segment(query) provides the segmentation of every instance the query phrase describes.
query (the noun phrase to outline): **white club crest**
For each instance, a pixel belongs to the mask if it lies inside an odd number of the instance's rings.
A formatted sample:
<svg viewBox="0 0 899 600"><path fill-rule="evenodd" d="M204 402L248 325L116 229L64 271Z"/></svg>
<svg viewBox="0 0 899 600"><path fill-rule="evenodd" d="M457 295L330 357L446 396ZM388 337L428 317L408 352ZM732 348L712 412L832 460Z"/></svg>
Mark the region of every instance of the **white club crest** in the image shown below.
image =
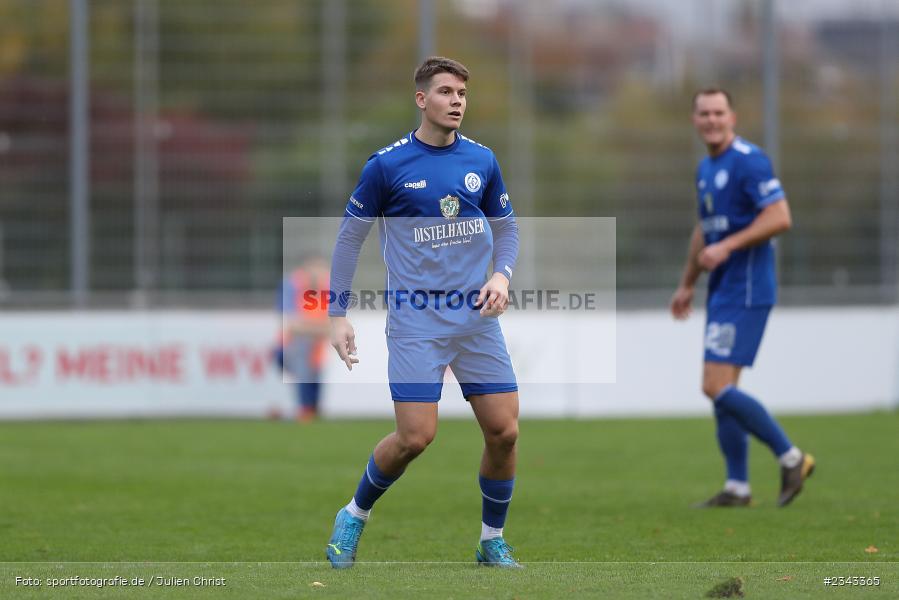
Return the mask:
<svg viewBox="0 0 899 600"><path fill-rule="evenodd" d="M719 189L723 189L727 184L729 179L729 175L726 169L720 169L716 174L714 180L715 186Z"/></svg>
<svg viewBox="0 0 899 600"><path fill-rule="evenodd" d="M481 187L481 179L475 172L470 172L465 175L464 182L466 187L469 191L473 193L478 191Z"/></svg>

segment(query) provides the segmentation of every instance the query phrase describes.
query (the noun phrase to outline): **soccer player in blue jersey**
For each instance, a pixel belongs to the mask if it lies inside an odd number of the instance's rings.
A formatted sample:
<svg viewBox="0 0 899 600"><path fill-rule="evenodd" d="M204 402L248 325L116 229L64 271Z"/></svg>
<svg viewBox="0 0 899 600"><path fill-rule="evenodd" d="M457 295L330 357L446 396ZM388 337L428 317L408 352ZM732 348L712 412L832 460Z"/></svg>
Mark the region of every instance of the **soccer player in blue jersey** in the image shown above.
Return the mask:
<svg viewBox="0 0 899 600"><path fill-rule="evenodd" d="M709 88L698 92L693 99L693 125L709 152L697 169L698 222L693 230L686 262L679 285L671 300L670 309L675 319L686 319L690 314L695 284L702 271L709 271L702 391L713 402L719 446L725 460L727 475L723 490L698 506L705 507L748 506L751 500L748 472L748 434L752 434L771 449L781 466L781 489L777 502L780 507L789 504L802 489L805 479L811 475L815 466L813 457L794 446L781 427L760 402L737 386L741 370L753 364L769 314L776 300L776 280L773 237L791 228L791 215L785 194L768 158L761 149L737 136L734 131L736 120L729 93L721 89Z"/></svg>
<svg viewBox="0 0 899 600"><path fill-rule="evenodd" d="M503 537L503 529L514 486L519 405L516 379L498 320L508 304L508 288L518 254L518 231L513 210L493 151L458 132L465 112L468 70L455 60L431 56L415 71L415 101L421 115L420 127L370 157L347 204L332 258L331 285L337 300L329 305L332 344L350 371L357 361L354 330L346 316L346 303L362 242L377 220L386 269L388 374L397 428L376 445L351 500L338 512L326 553L334 568L352 567L363 528L375 501L401 476L409 463L425 450L436 434L439 402L445 370L450 366L483 432L485 444L479 474L482 503L481 535L476 551L477 562L492 566L519 567Z"/></svg>

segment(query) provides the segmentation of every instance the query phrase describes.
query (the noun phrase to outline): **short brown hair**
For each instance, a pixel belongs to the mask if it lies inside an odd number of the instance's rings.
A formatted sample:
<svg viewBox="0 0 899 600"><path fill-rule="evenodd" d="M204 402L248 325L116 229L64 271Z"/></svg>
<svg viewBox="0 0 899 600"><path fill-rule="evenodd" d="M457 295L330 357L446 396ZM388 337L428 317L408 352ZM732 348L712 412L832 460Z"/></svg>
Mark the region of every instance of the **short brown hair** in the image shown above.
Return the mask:
<svg viewBox="0 0 899 600"><path fill-rule="evenodd" d="M469 78L469 72L467 68L459 62L449 58L437 56L431 56L426 59L416 70L414 74L414 81L417 89L426 89L429 87L431 78L437 74L445 72L452 74L467 82Z"/></svg>
<svg viewBox="0 0 899 600"><path fill-rule="evenodd" d="M732 97L728 91L720 87L713 86L701 89L694 94L692 101L692 107L695 111L697 99L701 96L721 94L725 96L729 108L733 109Z"/></svg>

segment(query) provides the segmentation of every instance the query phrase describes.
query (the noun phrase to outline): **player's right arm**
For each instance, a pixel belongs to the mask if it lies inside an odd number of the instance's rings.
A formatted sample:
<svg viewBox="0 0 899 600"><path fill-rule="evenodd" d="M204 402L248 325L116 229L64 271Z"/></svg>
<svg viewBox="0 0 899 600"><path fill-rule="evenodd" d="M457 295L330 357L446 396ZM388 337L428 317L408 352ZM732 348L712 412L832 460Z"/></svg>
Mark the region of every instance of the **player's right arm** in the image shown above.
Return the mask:
<svg viewBox="0 0 899 600"><path fill-rule="evenodd" d="M701 226L698 222L694 228L691 236L686 260L679 284L670 302L670 309L673 317L679 320L687 319L691 311L695 284L702 271L698 263L697 259L705 244Z"/></svg>
<svg viewBox="0 0 899 600"><path fill-rule="evenodd" d="M385 187L382 169L376 156L372 156L364 167L358 184L348 201L344 217L338 232L332 257L330 281L333 301L329 303L328 312L330 319L331 343L350 371L357 362L354 329L346 316L352 282L362 245L379 213Z"/></svg>

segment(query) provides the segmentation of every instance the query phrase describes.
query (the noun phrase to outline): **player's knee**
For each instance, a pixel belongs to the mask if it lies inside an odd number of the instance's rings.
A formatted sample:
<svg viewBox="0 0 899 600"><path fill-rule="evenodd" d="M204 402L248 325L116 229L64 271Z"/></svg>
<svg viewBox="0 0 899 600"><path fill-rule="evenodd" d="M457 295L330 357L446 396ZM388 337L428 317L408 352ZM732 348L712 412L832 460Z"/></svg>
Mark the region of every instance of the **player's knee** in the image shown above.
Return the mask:
<svg viewBox="0 0 899 600"><path fill-rule="evenodd" d="M513 448L517 442L519 433L517 424L514 423L503 427L494 428L487 431L485 437L488 444L494 446L504 448Z"/></svg>
<svg viewBox="0 0 899 600"><path fill-rule="evenodd" d="M704 379L702 387L703 394L710 400L715 400L728 384L725 382L719 381L712 379Z"/></svg>
<svg viewBox="0 0 899 600"><path fill-rule="evenodd" d="M411 459L421 454L434 439L436 432L418 432L420 433L408 434L403 436L399 439L401 452Z"/></svg>

